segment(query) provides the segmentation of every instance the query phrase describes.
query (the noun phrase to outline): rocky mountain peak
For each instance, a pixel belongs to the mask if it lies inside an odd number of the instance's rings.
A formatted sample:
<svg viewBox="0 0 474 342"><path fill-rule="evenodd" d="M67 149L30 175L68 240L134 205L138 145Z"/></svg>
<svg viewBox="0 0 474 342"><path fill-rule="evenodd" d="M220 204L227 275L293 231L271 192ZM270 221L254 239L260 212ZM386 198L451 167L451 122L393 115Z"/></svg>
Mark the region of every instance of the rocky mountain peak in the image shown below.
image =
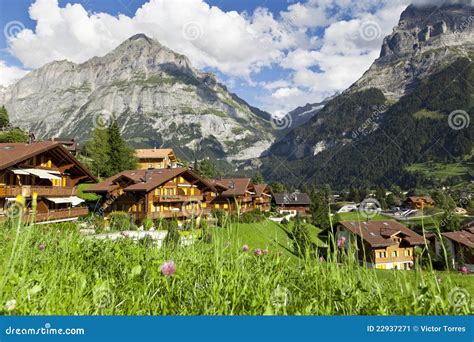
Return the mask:
<svg viewBox="0 0 474 342"><path fill-rule="evenodd" d="M383 62L385 57L392 56L401 57L408 54L415 54L419 51L435 48L441 46L452 46L461 45L465 42L472 42L472 34L474 30L474 7L468 5L456 4L454 5L445 5L440 7L430 6L409 6L401 15L398 26L394 28L393 33L385 38L382 48L379 62Z"/></svg>
<svg viewBox="0 0 474 342"><path fill-rule="evenodd" d="M113 117L117 119L125 137L137 147L158 146L173 146L183 158L193 160L193 156L218 158L224 163L256 158L269 147L274 138L268 120L269 114L251 106L221 85L213 74L199 71L193 67L187 57L168 48L159 42L143 34L137 34L128 39L104 56L98 56L80 64L64 61L53 62L33 71L0 93L0 103L5 105L14 124L34 132L39 139L60 136L70 136L83 143L94 128Z"/></svg>
<svg viewBox="0 0 474 342"><path fill-rule="evenodd" d="M369 88L379 88L387 98L395 100L415 89L420 80L461 57L472 59L474 55L474 6L459 3L440 6L410 6L401 14L400 21L391 34L384 38L380 56L363 76L349 88L347 92L353 92Z"/></svg>

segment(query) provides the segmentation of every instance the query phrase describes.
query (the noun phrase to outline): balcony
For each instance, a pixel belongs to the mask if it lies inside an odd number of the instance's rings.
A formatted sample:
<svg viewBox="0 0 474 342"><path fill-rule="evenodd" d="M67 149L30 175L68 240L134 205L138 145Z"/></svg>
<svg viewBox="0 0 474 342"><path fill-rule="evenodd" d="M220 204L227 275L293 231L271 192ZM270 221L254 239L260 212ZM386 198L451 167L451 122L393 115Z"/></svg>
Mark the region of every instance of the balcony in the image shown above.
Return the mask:
<svg viewBox="0 0 474 342"><path fill-rule="evenodd" d="M395 257L393 256L383 258L379 257L375 257L375 262L378 263L398 262L406 262L413 261L415 257L411 256L400 255Z"/></svg>
<svg viewBox="0 0 474 342"><path fill-rule="evenodd" d="M40 196L72 196L76 195L76 187L64 187L42 186L32 186L28 185L22 186L7 186L0 186L0 197L15 197L19 195L26 197L31 197L33 193L37 193L39 197Z"/></svg>
<svg viewBox="0 0 474 342"><path fill-rule="evenodd" d="M168 203L172 202L176 202L197 201L202 201L204 196L200 195L154 195L153 200L155 203L158 202L164 202Z"/></svg>
<svg viewBox="0 0 474 342"><path fill-rule="evenodd" d="M75 208L60 209L52 210L43 213L37 212L35 218L34 222L45 222L49 221L62 220L74 218L85 216L88 214L88 207L73 207ZM23 222L32 222L33 218L31 211L28 211L23 214L22 219ZM0 214L0 221L6 220L6 216Z"/></svg>
<svg viewBox="0 0 474 342"><path fill-rule="evenodd" d="M259 204L268 204L272 201L271 200L270 198L255 198L254 201L254 203Z"/></svg>

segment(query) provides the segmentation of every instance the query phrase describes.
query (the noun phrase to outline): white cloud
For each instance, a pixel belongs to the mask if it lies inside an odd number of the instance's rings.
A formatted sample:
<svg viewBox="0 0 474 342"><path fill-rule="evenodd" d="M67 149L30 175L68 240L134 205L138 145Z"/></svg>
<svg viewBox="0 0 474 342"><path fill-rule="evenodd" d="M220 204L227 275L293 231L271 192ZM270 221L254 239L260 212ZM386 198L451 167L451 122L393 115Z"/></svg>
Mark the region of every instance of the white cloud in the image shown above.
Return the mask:
<svg viewBox="0 0 474 342"><path fill-rule="evenodd" d="M269 90L273 90L284 87L288 87L290 84L287 80L281 79L279 80L274 81L270 82L261 82L258 84L264 88L264 89Z"/></svg>
<svg viewBox="0 0 474 342"><path fill-rule="evenodd" d="M325 6L334 10L337 6L341 13L351 12L353 19L334 21L326 27L318 49L302 49L298 48L288 52L280 64L284 68L290 70L292 74L291 82L283 87L274 89L273 93L266 98L262 100L266 109L272 111L292 110L298 105L303 105L307 102L317 102L337 92L344 90L361 77L379 55L382 42L384 37L391 32L393 27L397 24L400 14L407 5L406 1L391 2L377 1L361 1L356 4L343 0L338 2L330 1L318 2L316 9ZM288 93L288 89L292 89L293 96L282 97L279 95ZM303 6L308 7L314 5L312 0ZM304 5L297 5L298 13L304 12L300 7ZM303 24L304 20L299 20L299 24ZM290 12L295 11L290 5ZM295 101L300 101L295 107ZM337 13L332 17L338 17Z"/></svg>
<svg viewBox="0 0 474 342"><path fill-rule="evenodd" d="M129 37L137 33L144 33L158 40L165 45L178 52L187 55L196 67L208 66L230 75L247 76L263 67L279 61L284 55L283 50L309 44L309 39L305 34L275 19L269 11L264 9L257 9L252 15L240 14L234 11L225 12L217 7L211 7L202 0L170 1L162 0L151 0L138 9L133 17L122 15L115 17L105 13L90 14L79 4L69 4L64 7L59 7L57 0L38 0L29 8L30 17L37 22L35 31L25 29L9 40L10 51L26 66L36 68L53 60L67 59L76 63L83 62L94 56L102 56Z"/></svg>
<svg viewBox="0 0 474 342"><path fill-rule="evenodd" d="M28 68L37 68L48 62L65 59L78 63L83 62L94 56L103 56L129 37L137 33L145 33L172 49L189 57L194 66L214 68L222 73L230 80L241 77L250 86L260 86L270 94L260 99L265 109L275 112L287 111L305 103L318 101L337 91L342 91L359 78L378 55L383 37L390 32L409 0L359 0L311 0L290 4L287 9L276 16L264 8L258 8L252 13L225 12L214 6L210 6L203 0L149 0L131 16L122 15L112 16L106 13L89 13L79 4L70 4L60 7L57 0L37 0L30 6L29 15L36 23L35 30L25 29L9 40L9 51ZM266 67L276 65L290 71L290 77L270 82L253 83L252 77ZM314 29L322 29L325 34L321 37L314 35Z"/></svg>
<svg viewBox="0 0 474 342"><path fill-rule="evenodd" d="M7 86L13 83L17 80L21 78L29 72L28 70L24 70L24 69L13 66L8 66L5 61L0 60L0 85Z"/></svg>

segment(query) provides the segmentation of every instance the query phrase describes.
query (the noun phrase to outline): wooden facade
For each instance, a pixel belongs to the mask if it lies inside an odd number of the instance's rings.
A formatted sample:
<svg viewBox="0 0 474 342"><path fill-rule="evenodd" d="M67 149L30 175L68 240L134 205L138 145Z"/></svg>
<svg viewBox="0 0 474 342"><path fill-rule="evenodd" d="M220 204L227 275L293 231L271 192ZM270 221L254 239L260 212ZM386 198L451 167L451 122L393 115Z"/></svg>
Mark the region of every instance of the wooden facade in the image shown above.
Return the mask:
<svg viewBox="0 0 474 342"><path fill-rule="evenodd" d="M210 182L196 174L187 168L170 168L157 170L139 170L123 172L87 189L86 192L92 192L103 196L103 212L106 216L115 211L123 211L129 213L133 219L139 222L146 218L152 219L167 218L175 218L179 220L198 216L210 212L209 199L217 197L217 191Z"/></svg>
<svg viewBox="0 0 474 342"><path fill-rule="evenodd" d="M255 196L254 194L253 199L254 209L262 212L266 212L270 211L271 207L272 195L270 186L266 184L255 184L254 186L255 192Z"/></svg>
<svg viewBox="0 0 474 342"><path fill-rule="evenodd" d="M265 184L254 186L249 178L238 178L214 180L208 180L201 177L188 168L166 168L164 169L125 171L91 187L84 191L102 195L103 203L101 211L106 216L115 211L127 212L136 221L141 221L145 218L156 219L163 218L168 219L175 218L179 221L196 216L206 215L215 210L222 210L233 213L239 212L243 213L258 210L265 212L270 210L271 196L271 189Z"/></svg>
<svg viewBox="0 0 474 342"><path fill-rule="evenodd" d="M434 206L434 203L433 199L429 196L411 196L407 198L406 203L407 206L413 209L417 209L426 208Z"/></svg>
<svg viewBox="0 0 474 342"><path fill-rule="evenodd" d="M286 214L294 216L296 215L305 216L309 215L310 211L311 201L309 197L306 193L295 192L293 193L273 193L273 199L274 203L277 209L280 214Z"/></svg>
<svg viewBox="0 0 474 342"><path fill-rule="evenodd" d="M267 211L264 207L263 203L256 204L261 196L257 196L257 194L255 187L250 178L223 178L216 180L212 180L212 184L216 187L218 194L215 198L211 198L209 202L210 207L214 209L222 209L228 212L235 213L242 213L254 211L260 206Z"/></svg>
<svg viewBox="0 0 474 342"><path fill-rule="evenodd" d="M440 241L438 237L434 234L430 235L430 239L434 245L436 254L442 258L445 258L445 250L451 267L456 268L466 267L470 273L474 273L474 229L471 227L465 227L461 230L441 233L442 240Z"/></svg>
<svg viewBox="0 0 474 342"><path fill-rule="evenodd" d="M11 144L7 143L0 144L0 220L5 220L9 213L8 209L18 196L22 196L25 200L23 214L26 219L31 219L31 206L33 196L37 196L37 210L35 222L58 221L75 219L82 216L87 215L87 208L79 205L84 201L77 197L77 186L82 183L94 183L96 179L60 142L47 141L45 142L34 142L30 144L15 143Z"/></svg>
<svg viewBox="0 0 474 342"><path fill-rule="evenodd" d="M172 149L167 148L165 149L136 149L135 153L138 160L139 169L145 170L150 169L157 169L177 167L177 159Z"/></svg>
<svg viewBox="0 0 474 342"><path fill-rule="evenodd" d="M352 222L344 221L339 224L337 228L337 234L338 240L344 237L344 248L350 253L354 253L360 262L369 267L380 269L396 269L409 270L413 268L415 257L415 246L424 244L424 238L417 234L398 222L390 220L391 221L358 221Z"/></svg>

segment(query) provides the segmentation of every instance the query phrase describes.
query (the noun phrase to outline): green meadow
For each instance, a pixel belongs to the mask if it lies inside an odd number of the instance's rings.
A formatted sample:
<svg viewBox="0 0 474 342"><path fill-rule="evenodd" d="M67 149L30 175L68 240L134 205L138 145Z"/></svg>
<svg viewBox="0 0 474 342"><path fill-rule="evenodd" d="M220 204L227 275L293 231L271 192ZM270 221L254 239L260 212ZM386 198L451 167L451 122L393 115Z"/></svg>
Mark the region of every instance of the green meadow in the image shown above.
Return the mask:
<svg viewBox="0 0 474 342"><path fill-rule="evenodd" d="M128 239L114 241L93 239L80 234L75 223L23 226L3 226L0 235L0 314L5 315L277 315L426 315L467 314L472 312L471 302L457 302L459 295L474 296L472 276L461 275L456 272L437 272L419 268L414 271L386 271L362 268L349 256L336 250L328 254L324 261L313 255L295 256L289 236L291 225L283 225L266 220L259 223L244 224L234 223L211 229L212 239L200 240L187 247L166 245L159 249L150 239L134 242ZM325 246L317 228L307 226L316 249ZM177 271L168 277L162 273L161 268L166 261L173 261ZM255 255L255 249L267 250L268 254ZM248 245L249 251L243 251L243 245Z"/></svg>

